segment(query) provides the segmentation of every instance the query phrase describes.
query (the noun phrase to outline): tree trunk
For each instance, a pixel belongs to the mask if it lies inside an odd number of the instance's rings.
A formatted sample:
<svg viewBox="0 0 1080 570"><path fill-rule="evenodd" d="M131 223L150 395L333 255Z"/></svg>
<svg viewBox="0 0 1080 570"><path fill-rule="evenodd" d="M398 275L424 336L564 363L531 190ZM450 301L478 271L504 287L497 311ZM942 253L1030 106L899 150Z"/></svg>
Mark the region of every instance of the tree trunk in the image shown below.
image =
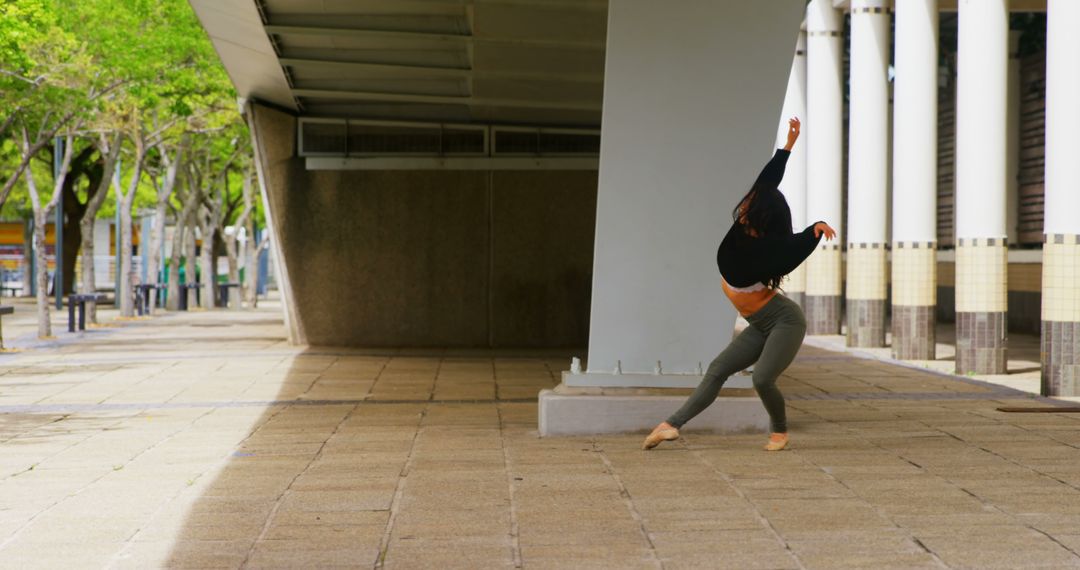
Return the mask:
<svg viewBox="0 0 1080 570"><path fill-rule="evenodd" d="M25 171L26 183L33 211L37 294L38 334L40 338L51 337L51 332L48 295L48 276L45 245L46 222L53 207L59 207L58 202L62 194L62 188L71 163L73 140L73 135L67 134L65 150L61 168L55 179L52 193L43 205L31 169ZM57 283L55 293L58 299L63 298L63 283ZM24 149L29 147L28 138L24 127L23 132ZM62 267L63 259L56 259L58 267Z"/></svg>
<svg viewBox="0 0 1080 570"><path fill-rule="evenodd" d="M228 273L227 280L231 283L239 283L238 240L237 235L239 228L237 225L231 235L227 234L224 236L225 240L225 246L228 264Z"/></svg>
<svg viewBox="0 0 1080 570"><path fill-rule="evenodd" d="M81 245L82 235L80 228L80 218L69 214L65 218L63 225L63 242L62 259L57 259L57 265L62 264L63 270L62 275L64 283L57 285L65 295L74 292L76 263Z"/></svg>
<svg viewBox="0 0 1080 570"><path fill-rule="evenodd" d="M32 260L34 239L33 226L30 224L24 224L24 238L22 268L22 284L21 297L32 297L33 281L35 277L31 269L33 265Z"/></svg>
<svg viewBox="0 0 1080 570"><path fill-rule="evenodd" d="M240 283L239 274L238 251L238 233L241 226L235 225L231 235L224 234L225 248L228 266L227 283ZM241 308L243 299L242 287L237 287L229 297L229 301L235 308Z"/></svg>
<svg viewBox="0 0 1080 570"><path fill-rule="evenodd" d="M80 221L80 230L82 242L81 251L82 262L81 293L90 294L96 292L96 278L94 258L94 226L95 218L88 214ZM87 323L97 324L96 313L96 303L87 302Z"/></svg>
<svg viewBox="0 0 1080 570"><path fill-rule="evenodd" d="M65 294L74 293L77 277L76 267L80 254L83 237L82 220L88 215L94 216L97 211L91 212L91 207L98 193L104 190L107 194L111 168L108 143L91 142L73 158L68 174L63 183L61 196L57 207L62 209L64 214L63 231L63 290ZM87 201L83 203L79 201L78 190L84 178L86 182Z"/></svg>
<svg viewBox="0 0 1080 570"><path fill-rule="evenodd" d="M37 294L36 294L38 322L38 338L47 338L52 336L49 305L47 259L45 247L46 235L46 225L47 213L41 209L33 215L35 220L33 235L35 251Z"/></svg>
<svg viewBox="0 0 1080 570"><path fill-rule="evenodd" d="M197 262L196 247L196 223L192 214L187 220L187 226L185 246L185 266L186 280L188 284L196 283L197 279L197 273L196 266ZM196 288L189 288L187 291L188 307L198 307L198 298Z"/></svg>
<svg viewBox="0 0 1080 570"><path fill-rule="evenodd" d="M121 240L120 244L121 252L120 281L121 289L119 293L120 313L122 317L134 317L134 276L132 251L133 247L132 222L132 203L134 199L135 192L132 188L121 202Z"/></svg>
<svg viewBox="0 0 1080 570"><path fill-rule="evenodd" d="M183 208L176 216L169 270L169 296L166 307L170 310L178 310L180 303L180 295L188 295L188 308L195 305L191 302L190 291L181 286L179 273L181 265L181 258L185 258L186 281L194 282L195 274L192 270L192 256L187 255L188 249L187 245L189 238L194 244L193 213L198 204L199 193L189 174L186 178L188 182L188 190L182 197Z"/></svg>
<svg viewBox="0 0 1080 570"><path fill-rule="evenodd" d="M249 218L246 229L245 254L244 252L245 274L244 297L248 308L252 308L256 307L257 291L258 259L258 249L254 229L255 225L253 219Z"/></svg>
<svg viewBox="0 0 1080 570"><path fill-rule="evenodd" d="M201 229L202 245L200 251L200 260L202 279L201 307L205 309L214 309L214 291L215 285L214 250L215 225L209 213L202 220Z"/></svg>
<svg viewBox="0 0 1080 570"><path fill-rule="evenodd" d="M160 267L162 263L161 256L161 252L165 237L166 205L166 201L159 201L156 205L151 239L149 245L147 274L148 278L147 283L156 285L160 282L159 275ZM157 297L156 290L152 294L149 308L153 311L157 305Z"/></svg>
<svg viewBox="0 0 1080 570"><path fill-rule="evenodd" d="M113 174L120 151L122 139L119 135L115 137L112 147L108 147L108 140L103 134L99 146L100 153L104 158L103 173L96 192L93 196L89 198L79 224L81 238L82 274L82 293L89 294L96 292L96 273L94 253L94 240L96 215L108 194L110 183L117 181ZM88 324L97 324L96 309L96 302L88 302L86 307Z"/></svg>
<svg viewBox="0 0 1080 570"><path fill-rule="evenodd" d="M166 306L167 310L174 311L179 310L179 300L183 290L180 286L180 274L181 257L185 236L184 226L179 215L174 230L171 252L168 265L169 274Z"/></svg>
<svg viewBox="0 0 1080 570"><path fill-rule="evenodd" d="M157 285L164 276L165 269L162 265L162 249L165 239L166 213L169 200L173 193L176 181L182 165L184 149L187 143L187 136L185 133L177 149L175 158L170 161L167 149L163 146L159 146L160 155L167 166L164 180L161 186L157 188L154 223L149 245L147 274L149 284ZM151 299L149 308L152 312L157 306L158 295L155 289Z"/></svg>

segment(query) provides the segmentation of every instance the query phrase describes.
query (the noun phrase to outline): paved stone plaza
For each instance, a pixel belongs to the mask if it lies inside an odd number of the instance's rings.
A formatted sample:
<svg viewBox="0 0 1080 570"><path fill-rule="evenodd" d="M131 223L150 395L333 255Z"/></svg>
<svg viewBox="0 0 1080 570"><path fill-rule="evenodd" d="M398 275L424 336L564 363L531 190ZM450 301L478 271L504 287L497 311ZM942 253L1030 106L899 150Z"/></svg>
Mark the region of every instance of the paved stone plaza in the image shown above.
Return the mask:
<svg viewBox="0 0 1080 570"><path fill-rule="evenodd" d="M0 568L288 567L421 568L1080 568L1080 414L1005 414L994 410L1001 405L1042 405L1024 394L807 346L781 383L789 399L793 446L789 452L760 452L765 436L720 436L687 432L683 442L640 452L641 435L539 439L536 435L536 394L554 383L571 354L392 354L328 348L298 349L284 342L279 308L270 304L255 312L192 312L97 329L0 359ZM9 342L19 336L19 320L5 328Z"/></svg>

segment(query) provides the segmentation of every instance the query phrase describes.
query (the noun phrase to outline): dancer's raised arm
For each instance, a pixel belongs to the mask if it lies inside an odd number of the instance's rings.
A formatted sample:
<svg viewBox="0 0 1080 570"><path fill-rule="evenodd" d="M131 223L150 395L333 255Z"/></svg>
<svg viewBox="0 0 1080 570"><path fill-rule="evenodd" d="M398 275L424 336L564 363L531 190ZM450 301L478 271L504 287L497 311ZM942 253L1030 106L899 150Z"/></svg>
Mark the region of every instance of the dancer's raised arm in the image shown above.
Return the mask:
<svg viewBox="0 0 1080 570"><path fill-rule="evenodd" d="M792 149L800 134L801 128L801 122L798 117L794 117L788 121L789 126L786 145L785 144L784 150L790 152Z"/></svg>
<svg viewBox="0 0 1080 570"><path fill-rule="evenodd" d="M801 123L797 117L789 120L789 127L787 141L784 147L776 151L773 157L765 166L759 175L753 186L755 191L763 189L774 189L778 188L784 176L787 160L794 145L800 134Z"/></svg>

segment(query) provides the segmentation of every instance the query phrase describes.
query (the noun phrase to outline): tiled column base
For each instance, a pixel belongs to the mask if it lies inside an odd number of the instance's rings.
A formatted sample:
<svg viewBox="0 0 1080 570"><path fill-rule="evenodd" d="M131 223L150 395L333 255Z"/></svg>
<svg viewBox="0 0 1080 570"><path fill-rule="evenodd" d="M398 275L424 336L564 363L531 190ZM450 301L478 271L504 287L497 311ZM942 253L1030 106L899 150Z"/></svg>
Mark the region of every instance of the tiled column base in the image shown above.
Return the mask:
<svg viewBox="0 0 1080 570"><path fill-rule="evenodd" d="M973 373L978 374L1003 374L1007 373L1006 362L1007 332L1007 312L956 312L956 373L961 374Z"/></svg>
<svg viewBox="0 0 1080 570"><path fill-rule="evenodd" d="M1047 234L1044 239L1043 256L1041 350L1042 394L1052 396L1080 396L1080 282L1080 234Z"/></svg>
<svg viewBox="0 0 1080 570"><path fill-rule="evenodd" d="M936 337L935 333L936 317L936 306L903 306L893 304L892 309L892 355L894 359L909 360L934 360L936 356Z"/></svg>
<svg viewBox="0 0 1080 570"><path fill-rule="evenodd" d="M860 242L848 244L846 295L847 335L847 345L853 347L885 347L886 270L886 257L884 243Z"/></svg>
<svg viewBox="0 0 1080 570"><path fill-rule="evenodd" d="M1042 394L1050 396L1080 396L1080 322L1067 322L1043 321L1041 328L1041 368Z"/></svg>
<svg viewBox="0 0 1080 570"><path fill-rule="evenodd" d="M787 297L795 302L805 310L806 280L806 265L804 264L798 267L789 274L783 286L784 292Z"/></svg>
<svg viewBox="0 0 1080 570"><path fill-rule="evenodd" d="M847 299L847 328L846 341L848 347L881 347L885 345L885 329L884 325L886 301L882 299L878 300L856 299Z"/></svg>
<svg viewBox="0 0 1080 570"><path fill-rule="evenodd" d="M893 243L892 254L892 358L907 360L932 360L936 358L936 339L935 334L936 314L936 244L931 241L898 241Z"/></svg>
<svg viewBox="0 0 1080 570"><path fill-rule="evenodd" d="M841 296L819 296L807 294L805 300L805 310L807 322L807 334L814 335L835 335L840 334L841 312Z"/></svg>
<svg viewBox="0 0 1080 570"><path fill-rule="evenodd" d="M816 335L831 335L840 334L842 309L841 304L842 291L841 254L840 247L835 244L819 245L806 262L806 290L804 306L807 322L807 334Z"/></svg>
<svg viewBox="0 0 1080 570"><path fill-rule="evenodd" d="M1007 248L1004 238L958 238L956 253L956 373L961 374L1003 374L1007 373L1006 360L1007 336Z"/></svg>

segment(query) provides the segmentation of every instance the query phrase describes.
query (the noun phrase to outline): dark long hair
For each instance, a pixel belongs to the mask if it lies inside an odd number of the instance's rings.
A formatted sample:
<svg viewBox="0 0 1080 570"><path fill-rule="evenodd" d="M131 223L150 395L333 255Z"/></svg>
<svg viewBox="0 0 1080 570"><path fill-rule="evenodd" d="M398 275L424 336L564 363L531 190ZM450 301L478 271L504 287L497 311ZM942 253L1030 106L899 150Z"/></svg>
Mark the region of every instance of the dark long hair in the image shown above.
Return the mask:
<svg viewBox="0 0 1080 570"><path fill-rule="evenodd" d="M760 187L754 186L733 210L733 220L741 229L744 237L757 238L767 238L771 236L791 234L792 228L792 221L790 209L783 194L777 188ZM778 289L785 275L774 275L764 279L762 284L773 289Z"/></svg>

